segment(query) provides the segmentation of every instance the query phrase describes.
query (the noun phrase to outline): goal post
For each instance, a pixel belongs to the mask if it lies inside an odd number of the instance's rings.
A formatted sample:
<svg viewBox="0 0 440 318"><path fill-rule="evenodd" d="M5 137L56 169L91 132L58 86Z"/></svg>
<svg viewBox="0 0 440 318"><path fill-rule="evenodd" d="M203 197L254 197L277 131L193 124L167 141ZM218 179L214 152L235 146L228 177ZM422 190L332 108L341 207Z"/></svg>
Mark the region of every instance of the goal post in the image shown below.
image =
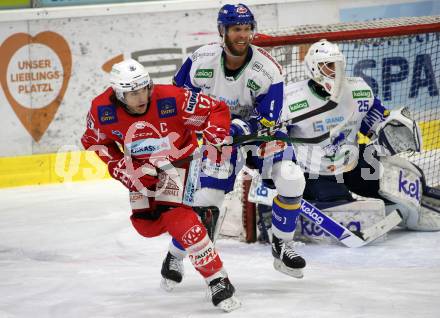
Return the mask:
<svg viewBox="0 0 440 318"><path fill-rule="evenodd" d="M432 187L440 186L440 44L440 16L426 16L376 20L364 22L342 23L326 25L307 25L275 30L265 30L255 36L253 44L267 49L283 68L285 84L306 79L303 63L304 57L310 45L323 38L338 44L346 59L346 76L362 77L371 87L375 95L389 109L404 106L408 107L421 128L423 139L423 148L420 154L404 154L408 159L422 168L425 174L427 184ZM255 228L254 216L246 215L246 213L255 213L255 208L250 207L246 197L242 197L245 226L250 225ZM244 232L248 235L253 229L245 228ZM236 184L236 187L243 187L243 184Z"/></svg>

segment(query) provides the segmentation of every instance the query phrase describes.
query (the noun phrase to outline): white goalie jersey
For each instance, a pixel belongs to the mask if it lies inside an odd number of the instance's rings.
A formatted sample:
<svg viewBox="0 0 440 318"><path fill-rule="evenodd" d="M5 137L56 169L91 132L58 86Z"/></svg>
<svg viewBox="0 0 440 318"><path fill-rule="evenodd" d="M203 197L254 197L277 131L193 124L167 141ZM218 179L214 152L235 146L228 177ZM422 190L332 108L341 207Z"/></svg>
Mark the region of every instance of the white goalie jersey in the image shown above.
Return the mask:
<svg viewBox="0 0 440 318"><path fill-rule="evenodd" d="M318 143L294 143L295 153L297 162L302 168L304 172L322 175L337 175L352 170L357 164L359 158L358 133L360 131L365 134L372 129L380 122L384 120L385 109L378 100L374 98L372 90L361 77L345 78L342 88L341 99L335 109L315 115L288 127L288 133L290 138L316 138L330 131L330 137ZM281 121L284 121L308 113L325 105L328 99L320 96L314 90L309 80L288 84L285 89L285 95Z"/></svg>

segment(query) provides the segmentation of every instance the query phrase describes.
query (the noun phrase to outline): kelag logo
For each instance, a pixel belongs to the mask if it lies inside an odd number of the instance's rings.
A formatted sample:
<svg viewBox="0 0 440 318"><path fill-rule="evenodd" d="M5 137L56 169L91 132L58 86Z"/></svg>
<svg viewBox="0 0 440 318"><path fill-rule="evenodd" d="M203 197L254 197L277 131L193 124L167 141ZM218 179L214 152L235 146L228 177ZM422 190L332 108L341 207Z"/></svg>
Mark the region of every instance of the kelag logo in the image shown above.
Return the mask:
<svg viewBox="0 0 440 318"><path fill-rule="evenodd" d="M301 235L307 236L318 237L324 236L329 237L330 235L325 232L320 226L310 221L303 217L299 217L300 221ZM359 221L351 221L346 224L342 223L344 222L339 222L340 224L344 226L351 231L356 231L360 232L361 230L361 225Z"/></svg>
<svg viewBox="0 0 440 318"><path fill-rule="evenodd" d="M214 69L197 69L195 74L195 78L213 78Z"/></svg>
<svg viewBox="0 0 440 318"><path fill-rule="evenodd" d="M320 216L318 211L311 205L306 202L307 201L302 201L301 206L301 211L307 215L312 219L319 225L321 225L322 224L324 220L322 216Z"/></svg>
<svg viewBox="0 0 440 318"><path fill-rule="evenodd" d="M356 90L352 92L352 95L354 99L363 98L371 98L371 91L369 90Z"/></svg>
<svg viewBox="0 0 440 318"><path fill-rule="evenodd" d="M6 98L24 127L31 135L35 141L39 141L53 119L63 99L71 75L72 59L71 52L68 44L62 36L54 32L46 31L33 36L25 33L16 33L7 38L0 47L0 82Z"/></svg>
<svg viewBox="0 0 440 318"><path fill-rule="evenodd" d="M399 192L402 192L408 196L409 196L416 199L420 202L420 183L418 179L414 182L407 180L403 177L403 172L404 171L400 170L399 175L399 181L398 188Z"/></svg>
<svg viewBox="0 0 440 318"><path fill-rule="evenodd" d="M290 105L288 106L290 111L291 112L295 112L309 107L307 100L303 100L303 101L298 102Z"/></svg>

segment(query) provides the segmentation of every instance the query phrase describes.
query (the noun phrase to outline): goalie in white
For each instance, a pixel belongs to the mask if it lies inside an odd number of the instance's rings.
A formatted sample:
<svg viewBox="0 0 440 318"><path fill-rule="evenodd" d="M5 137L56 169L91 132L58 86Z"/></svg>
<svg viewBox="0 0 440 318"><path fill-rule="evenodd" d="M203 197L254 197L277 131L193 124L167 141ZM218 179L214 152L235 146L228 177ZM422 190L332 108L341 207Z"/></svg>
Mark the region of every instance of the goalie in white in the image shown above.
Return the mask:
<svg viewBox="0 0 440 318"><path fill-rule="evenodd" d="M416 122L411 119L406 108L388 111L374 95L371 89L362 78L349 77L345 78L345 59L338 46L325 40L321 40L310 47L304 61L309 80L293 83L286 86L282 117L282 121L294 118L307 118L287 127L288 138L301 139L301 143L295 143L295 162L301 166L307 180L303 198L317 202L353 201L352 192L362 196L383 199L388 206L387 211L398 210L402 217L402 225L412 230L429 231L440 231L440 212L421 204L424 197L425 182L422 171L407 160L393 155L407 151L421 151L421 136ZM339 103L331 110L321 108L328 102L331 96ZM367 146L359 145L358 138L369 135L372 141Z"/></svg>

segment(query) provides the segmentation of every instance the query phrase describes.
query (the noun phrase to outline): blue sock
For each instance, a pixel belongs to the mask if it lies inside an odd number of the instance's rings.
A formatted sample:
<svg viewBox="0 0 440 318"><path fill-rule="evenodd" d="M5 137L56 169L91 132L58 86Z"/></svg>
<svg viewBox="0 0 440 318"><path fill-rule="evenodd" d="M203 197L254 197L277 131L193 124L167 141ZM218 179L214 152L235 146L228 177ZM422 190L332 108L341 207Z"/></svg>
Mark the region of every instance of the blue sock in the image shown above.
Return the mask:
<svg viewBox="0 0 440 318"><path fill-rule="evenodd" d="M175 239L173 237L172 242L172 244L177 248L183 251L185 251L184 247Z"/></svg>
<svg viewBox="0 0 440 318"><path fill-rule="evenodd" d="M288 241L292 240L296 226L298 217L301 211L300 201L302 197L297 197L293 198L285 197L279 195L274 198L272 208L272 231L274 235L281 239Z"/></svg>

